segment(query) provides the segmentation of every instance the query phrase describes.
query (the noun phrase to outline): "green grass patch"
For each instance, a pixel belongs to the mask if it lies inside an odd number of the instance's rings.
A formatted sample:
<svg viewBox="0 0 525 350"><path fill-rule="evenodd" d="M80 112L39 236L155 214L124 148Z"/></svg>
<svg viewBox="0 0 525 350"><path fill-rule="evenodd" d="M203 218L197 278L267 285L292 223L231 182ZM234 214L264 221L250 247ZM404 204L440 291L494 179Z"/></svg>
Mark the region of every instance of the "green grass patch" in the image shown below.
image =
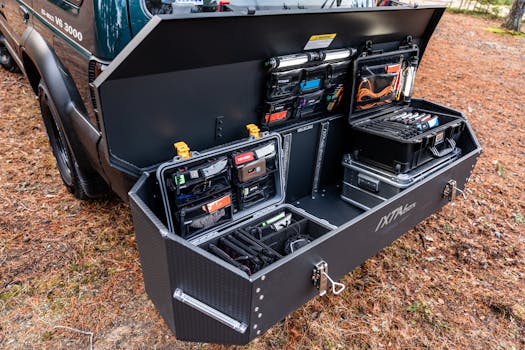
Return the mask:
<svg viewBox="0 0 525 350"><path fill-rule="evenodd" d="M498 34L515 36L518 37L525 37L525 33L520 31L520 32L509 30L499 27L487 27L489 28L484 28L484 30L489 32Z"/></svg>
<svg viewBox="0 0 525 350"><path fill-rule="evenodd" d="M406 308L406 311L410 313L415 319L416 320L422 320L428 323L432 324L433 322L433 313L429 306L426 303L418 301L416 301L410 305Z"/></svg>
<svg viewBox="0 0 525 350"><path fill-rule="evenodd" d="M2 306L8 309L14 308L20 302L21 298L34 295L34 289L26 285L17 284L13 284L6 287L0 291L0 309Z"/></svg>
<svg viewBox="0 0 525 350"><path fill-rule="evenodd" d="M44 341L47 341L52 339L53 333L52 331L46 331L41 335L41 339Z"/></svg>
<svg viewBox="0 0 525 350"><path fill-rule="evenodd" d="M12 285L0 292L0 301L8 302L12 300L11 299L16 297L22 293L22 286L18 285Z"/></svg>
<svg viewBox="0 0 525 350"><path fill-rule="evenodd" d="M524 224L525 222L525 217L519 214L516 214L514 218L516 223L519 224Z"/></svg>

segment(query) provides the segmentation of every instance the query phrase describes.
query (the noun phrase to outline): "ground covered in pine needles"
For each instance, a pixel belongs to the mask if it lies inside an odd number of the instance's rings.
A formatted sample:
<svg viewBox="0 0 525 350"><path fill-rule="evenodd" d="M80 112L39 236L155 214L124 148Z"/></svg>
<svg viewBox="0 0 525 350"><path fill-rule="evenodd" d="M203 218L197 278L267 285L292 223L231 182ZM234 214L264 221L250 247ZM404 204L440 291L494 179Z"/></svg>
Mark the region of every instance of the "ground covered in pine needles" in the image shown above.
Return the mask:
<svg viewBox="0 0 525 350"><path fill-rule="evenodd" d="M446 14L430 43L417 78L416 95L465 111L484 149L465 192L467 197L450 204L420 224L344 278L347 289L342 295L314 299L250 344L247 348L376 349L521 349L525 348L525 138L525 103L523 85L525 78L525 39L491 33L484 28L497 26L498 22L462 15ZM75 200L62 185L46 137L35 98L26 80L19 75L0 71L0 348L13 349L88 348L90 336L59 327L66 326L93 333L93 342L96 349L130 348L209 348L207 344L180 343L172 335L145 294L137 249L128 205L116 199L86 202Z"/></svg>

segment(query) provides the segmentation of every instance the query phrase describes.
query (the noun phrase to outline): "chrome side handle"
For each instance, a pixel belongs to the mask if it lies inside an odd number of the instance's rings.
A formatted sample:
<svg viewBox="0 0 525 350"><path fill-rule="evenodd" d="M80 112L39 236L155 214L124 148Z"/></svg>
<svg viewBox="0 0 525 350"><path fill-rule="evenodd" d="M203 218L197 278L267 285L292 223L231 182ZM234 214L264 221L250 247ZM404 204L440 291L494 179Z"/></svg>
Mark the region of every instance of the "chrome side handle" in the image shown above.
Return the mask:
<svg viewBox="0 0 525 350"><path fill-rule="evenodd" d="M186 304L221 323L244 335L248 327L245 323L240 322L227 315L196 299L189 295L184 293L181 288L177 288L173 295L174 299Z"/></svg>

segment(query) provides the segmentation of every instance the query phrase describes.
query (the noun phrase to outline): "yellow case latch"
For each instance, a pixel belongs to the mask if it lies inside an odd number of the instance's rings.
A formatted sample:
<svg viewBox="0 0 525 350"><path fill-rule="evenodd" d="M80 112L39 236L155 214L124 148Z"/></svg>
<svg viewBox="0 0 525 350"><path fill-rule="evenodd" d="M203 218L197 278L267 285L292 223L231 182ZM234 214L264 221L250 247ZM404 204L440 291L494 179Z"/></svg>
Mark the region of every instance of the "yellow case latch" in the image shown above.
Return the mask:
<svg viewBox="0 0 525 350"><path fill-rule="evenodd" d="M177 152L177 156L181 157L183 159L187 159L191 157L190 149L186 143L182 141L174 144L174 146Z"/></svg>
<svg viewBox="0 0 525 350"><path fill-rule="evenodd" d="M254 124L250 124L246 125L246 130L247 128L250 137L259 138L260 138L260 130L258 126Z"/></svg>

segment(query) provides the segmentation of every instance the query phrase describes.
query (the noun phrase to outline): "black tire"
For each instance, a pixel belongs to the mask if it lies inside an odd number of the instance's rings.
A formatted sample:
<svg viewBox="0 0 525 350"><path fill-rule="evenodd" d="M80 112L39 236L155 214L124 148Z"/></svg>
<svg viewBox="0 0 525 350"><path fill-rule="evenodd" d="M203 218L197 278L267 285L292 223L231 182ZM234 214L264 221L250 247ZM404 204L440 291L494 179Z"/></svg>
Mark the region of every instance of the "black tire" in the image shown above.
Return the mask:
<svg viewBox="0 0 525 350"><path fill-rule="evenodd" d="M17 72L20 70L6 47L2 43L3 36L0 33L0 65L5 69L10 72Z"/></svg>
<svg viewBox="0 0 525 350"><path fill-rule="evenodd" d="M52 151L55 158L60 175L64 184L70 193L71 193L77 198L83 200L88 199L79 176L78 165L67 141L60 119L58 112L47 90L45 83L41 80L38 90L38 97L42 116Z"/></svg>

